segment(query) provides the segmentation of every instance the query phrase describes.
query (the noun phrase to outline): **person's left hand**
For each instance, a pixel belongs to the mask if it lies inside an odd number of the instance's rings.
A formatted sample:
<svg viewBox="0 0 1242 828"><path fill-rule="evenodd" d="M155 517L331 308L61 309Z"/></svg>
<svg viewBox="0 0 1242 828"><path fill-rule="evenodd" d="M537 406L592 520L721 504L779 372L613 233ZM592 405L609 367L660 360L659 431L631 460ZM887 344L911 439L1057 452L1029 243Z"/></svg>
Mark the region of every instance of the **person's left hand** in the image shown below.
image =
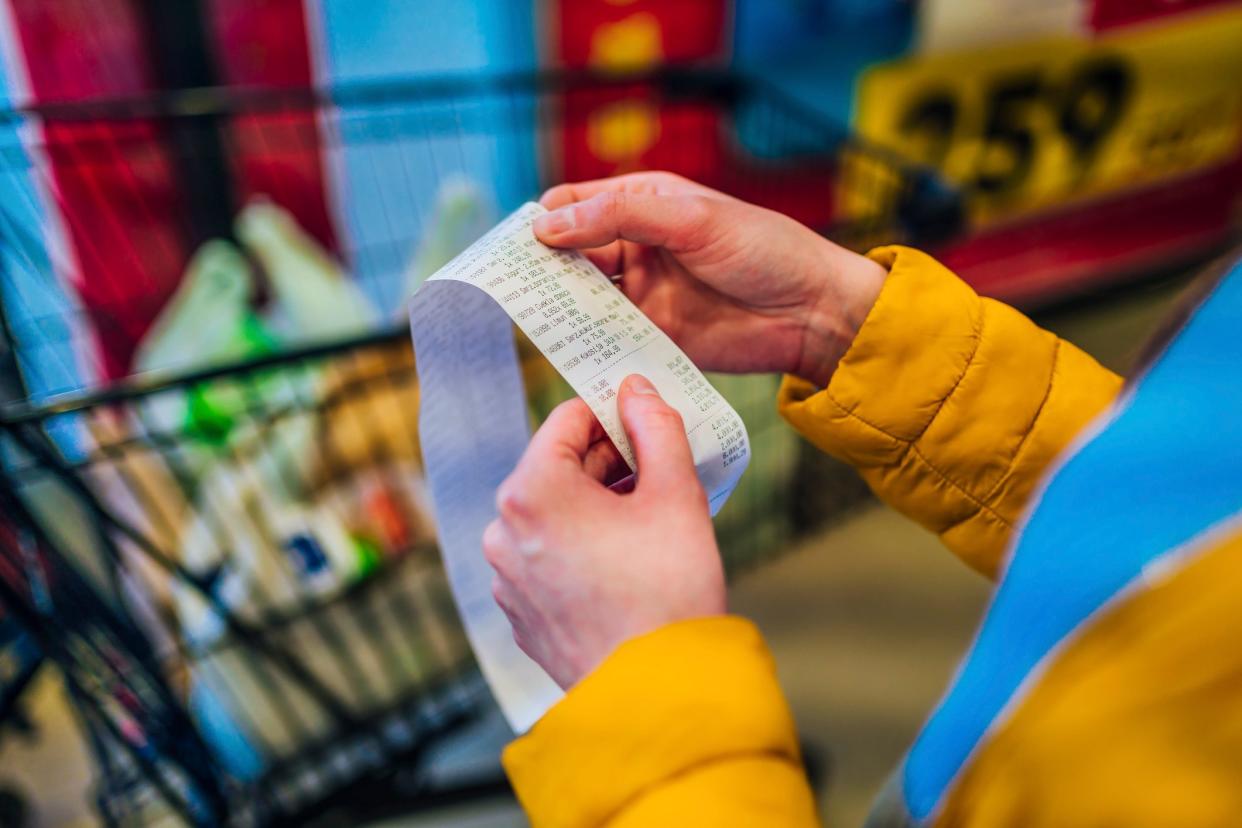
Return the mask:
<svg viewBox="0 0 1242 828"><path fill-rule="evenodd" d="M662 400L647 379L634 375L621 384L618 401L620 416L635 451L638 468L633 490L622 495L605 486L609 476L624 464L587 405L577 398L560 405L537 432L515 470L497 491L499 517L488 526L483 536L483 553L496 572L492 594L512 624L516 643L563 688L569 688L597 666L621 643L672 622L725 613L725 580L704 491L699 483L680 415Z"/></svg>

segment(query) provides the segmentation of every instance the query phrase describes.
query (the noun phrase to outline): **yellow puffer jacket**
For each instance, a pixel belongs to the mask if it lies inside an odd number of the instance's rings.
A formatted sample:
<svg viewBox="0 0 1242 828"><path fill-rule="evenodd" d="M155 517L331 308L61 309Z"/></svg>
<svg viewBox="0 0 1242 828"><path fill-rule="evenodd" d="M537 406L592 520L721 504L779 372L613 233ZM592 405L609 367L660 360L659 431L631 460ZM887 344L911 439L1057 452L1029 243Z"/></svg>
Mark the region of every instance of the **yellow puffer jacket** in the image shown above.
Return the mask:
<svg viewBox="0 0 1242 828"><path fill-rule="evenodd" d="M1182 826L1242 823L1242 546L1235 532L1212 535L1186 567L1167 570L1091 616L1047 657L958 768L935 806L908 821L963 826L1088 824ZM891 246L870 254L891 271L882 293L826 390L789 377L780 391L781 413L814 444L854 465L883 500L941 536L946 545L975 569L993 577L1040 480L1055 458L1117 397L1122 381L1083 353L1000 303L982 298L935 261L917 251ZM818 824L813 797L805 781L792 719L764 644L754 625L738 617L721 617L677 623L623 645L504 753L504 764L535 828L663 826L809 826Z"/></svg>

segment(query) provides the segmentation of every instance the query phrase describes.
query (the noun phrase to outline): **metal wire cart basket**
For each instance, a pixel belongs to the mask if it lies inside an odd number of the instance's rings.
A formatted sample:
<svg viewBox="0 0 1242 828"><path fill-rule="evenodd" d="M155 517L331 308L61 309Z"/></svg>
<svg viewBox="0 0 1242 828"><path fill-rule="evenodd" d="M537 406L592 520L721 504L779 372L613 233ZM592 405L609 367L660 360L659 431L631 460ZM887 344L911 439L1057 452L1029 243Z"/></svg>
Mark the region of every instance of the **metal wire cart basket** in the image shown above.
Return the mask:
<svg viewBox="0 0 1242 828"><path fill-rule="evenodd" d="M0 599L34 633L41 649L62 671L99 765L99 811L110 824L147 824L163 815L194 824L293 824L336 807L383 800L415 805L496 782L495 776L441 773L438 756L490 708L444 582L420 471L414 358L400 309L411 288L517 203L555 182L608 174L599 157L672 170L795 216L853 247L891 240L924 241L956 230L957 201L935 178L860 143L763 87L731 74L673 72L644 76L545 75L437 81L331 91L211 89L0 114L0 258L7 367L25 386L0 414ZM733 568L768 555L789 530L788 487L798 452L791 436L772 422L772 378L721 378L721 388L749 422L756 461L718 527ZM524 365L534 418L567 393L538 354L526 348Z"/></svg>

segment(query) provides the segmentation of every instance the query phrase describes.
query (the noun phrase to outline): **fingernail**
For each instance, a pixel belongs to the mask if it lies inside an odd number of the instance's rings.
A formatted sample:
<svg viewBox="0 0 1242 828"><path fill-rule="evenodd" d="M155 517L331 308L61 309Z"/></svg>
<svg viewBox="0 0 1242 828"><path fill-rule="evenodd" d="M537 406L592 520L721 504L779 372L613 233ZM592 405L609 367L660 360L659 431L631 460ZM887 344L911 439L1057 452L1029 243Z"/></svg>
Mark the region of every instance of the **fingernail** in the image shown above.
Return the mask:
<svg viewBox="0 0 1242 828"><path fill-rule="evenodd" d="M658 391L648 379L641 375L637 374L630 376L628 380L629 387L634 393L658 396Z"/></svg>
<svg viewBox="0 0 1242 828"><path fill-rule="evenodd" d="M573 229L575 223L573 207L563 207L538 217L535 222L534 229L541 234L550 235L560 234Z"/></svg>

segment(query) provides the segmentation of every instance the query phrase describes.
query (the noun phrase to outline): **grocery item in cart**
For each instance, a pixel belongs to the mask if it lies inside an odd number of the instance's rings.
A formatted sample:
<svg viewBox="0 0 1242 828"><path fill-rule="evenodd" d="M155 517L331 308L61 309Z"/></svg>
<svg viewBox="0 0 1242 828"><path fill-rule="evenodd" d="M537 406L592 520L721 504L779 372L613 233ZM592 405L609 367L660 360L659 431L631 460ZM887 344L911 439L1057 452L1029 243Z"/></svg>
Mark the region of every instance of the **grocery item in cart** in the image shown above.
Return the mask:
<svg viewBox="0 0 1242 828"><path fill-rule="evenodd" d="M411 296L424 281L486 232L496 221L495 211L481 188L472 180L463 176L453 176L444 182L437 193L431 219L423 233L413 257L406 269L404 296Z"/></svg>
<svg viewBox="0 0 1242 828"><path fill-rule="evenodd" d="M443 578L432 557L413 553L432 542L431 521L419 469L407 463L361 467L320 487L306 501L294 502L270 495L258 476L222 465L206 480L181 544L184 567L210 584L208 596L187 583L173 586L174 610L189 652L190 693L195 707L211 719L211 740L230 768L244 775L253 763L246 745L262 744L264 755L280 755L327 731L332 719L305 690L258 657L229 629L232 618L258 629L271 629L283 648L344 699L357 708L390 703L415 686L433 655L417 656L419 648L439 647L439 655L461 652L452 630L421 629L397 654L340 605L345 592L361 587L392 601L394 591L421 608ZM282 689L278 696L294 708L300 726L293 728L267 708L273 703L267 686L274 682ZM342 651L365 672L365 682L342 674L340 659ZM360 688L368 682L383 685L365 694ZM445 626L431 612L427 624ZM325 622L325 614L340 617Z"/></svg>
<svg viewBox="0 0 1242 828"><path fill-rule="evenodd" d="M299 226L291 213L268 199L257 199L250 202L237 217L234 229L239 240L261 265L274 295L273 309L269 316L271 326L283 343L292 344L341 338L365 333L374 328L379 316L366 298L335 260L307 233Z"/></svg>

